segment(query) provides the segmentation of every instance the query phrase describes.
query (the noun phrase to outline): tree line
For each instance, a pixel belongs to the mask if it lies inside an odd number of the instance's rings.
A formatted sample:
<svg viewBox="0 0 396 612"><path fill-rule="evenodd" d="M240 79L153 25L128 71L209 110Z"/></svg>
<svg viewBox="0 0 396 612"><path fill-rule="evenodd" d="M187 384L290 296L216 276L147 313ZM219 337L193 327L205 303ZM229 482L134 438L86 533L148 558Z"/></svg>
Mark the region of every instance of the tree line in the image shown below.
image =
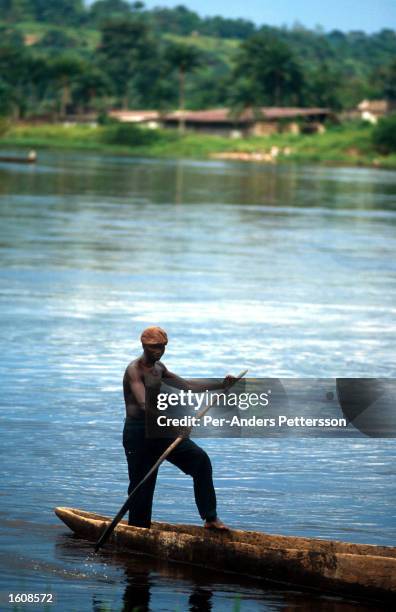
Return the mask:
<svg viewBox="0 0 396 612"><path fill-rule="evenodd" d="M180 107L199 108L230 106L237 111L248 106L323 106L335 109L352 108L363 98L385 98L396 101L396 32L385 29L375 34L311 31L297 25L290 29L256 25L243 19L203 18L182 6L173 9L157 8L148 11L142 2L127 3L123 0L99 0L88 6L77 0L0 0L0 13L3 19L0 23L0 114L27 117L34 115L65 116L69 114L104 111L109 108L152 108L163 110Z"/></svg>
<svg viewBox="0 0 396 612"><path fill-rule="evenodd" d="M53 24L61 23L67 26L76 26L80 25L97 27L101 21L111 18L127 18L138 13L147 19L156 31L167 32L183 36L188 35L195 31L203 35L224 38L244 39L254 33L256 28L253 22L241 18L233 19L218 16L202 18L196 13L181 5L174 8L167 8L157 7L151 10L145 9L144 3L139 1L129 2L122 0L98 0L88 6L81 0L0 0L0 13L5 21L30 20Z"/></svg>

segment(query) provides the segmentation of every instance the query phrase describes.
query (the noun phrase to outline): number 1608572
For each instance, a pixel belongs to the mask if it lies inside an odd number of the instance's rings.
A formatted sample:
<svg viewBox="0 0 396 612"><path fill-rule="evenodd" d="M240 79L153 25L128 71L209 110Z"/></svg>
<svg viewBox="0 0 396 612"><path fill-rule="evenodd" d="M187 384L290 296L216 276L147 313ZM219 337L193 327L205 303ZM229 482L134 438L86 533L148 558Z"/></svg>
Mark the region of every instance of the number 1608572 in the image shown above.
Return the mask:
<svg viewBox="0 0 396 612"><path fill-rule="evenodd" d="M23 604L46 603L53 603L53 594L49 593L9 593L8 598L9 603L14 604Z"/></svg>

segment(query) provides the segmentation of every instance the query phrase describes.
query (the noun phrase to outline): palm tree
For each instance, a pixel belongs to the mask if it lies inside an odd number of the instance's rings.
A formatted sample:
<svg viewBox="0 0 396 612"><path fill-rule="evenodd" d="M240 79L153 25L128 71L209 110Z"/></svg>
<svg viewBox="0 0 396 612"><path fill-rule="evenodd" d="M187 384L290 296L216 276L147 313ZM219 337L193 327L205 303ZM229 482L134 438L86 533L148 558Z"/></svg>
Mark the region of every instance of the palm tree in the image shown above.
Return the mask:
<svg viewBox="0 0 396 612"><path fill-rule="evenodd" d="M72 102L71 89L72 82L83 72L83 64L79 57L66 53L59 56L54 59L51 66L51 74L52 78L60 89L60 103L59 112L61 117L65 117L67 113L67 106Z"/></svg>
<svg viewBox="0 0 396 612"><path fill-rule="evenodd" d="M182 134L185 128L185 119L184 115L185 105L185 84L186 74L197 68L202 62L200 54L195 47L184 44L173 43L166 48L165 56L170 65L178 71L179 91L179 130Z"/></svg>

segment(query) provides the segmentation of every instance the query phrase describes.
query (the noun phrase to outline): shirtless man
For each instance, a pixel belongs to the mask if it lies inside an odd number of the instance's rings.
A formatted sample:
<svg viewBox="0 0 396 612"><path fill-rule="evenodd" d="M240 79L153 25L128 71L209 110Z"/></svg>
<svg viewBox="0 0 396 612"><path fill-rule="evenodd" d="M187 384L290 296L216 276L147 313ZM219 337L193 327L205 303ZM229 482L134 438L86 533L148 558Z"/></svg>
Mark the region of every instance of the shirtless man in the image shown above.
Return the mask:
<svg viewBox="0 0 396 612"><path fill-rule="evenodd" d="M158 389L163 378L172 386L186 390L190 389L195 392L218 389L219 385L215 383L210 385L191 382L183 379L168 370L160 360L165 351L168 340L166 332L159 327L148 327L141 335L143 354L129 364L125 372L123 382L126 416L123 437L123 443L126 455L130 482L128 490L128 495L143 478L172 441L168 439L151 439L145 437L145 417L147 381L155 382L158 377ZM211 529L227 529L217 516L216 507L216 497L212 477L212 466L207 453L190 439L186 437L172 452L166 459L193 478L195 499L201 517L205 522L205 527ZM150 528L151 524L152 504L158 469L140 489L133 500L129 513L129 525ZM225 390L235 380L232 376L226 376L220 386Z"/></svg>

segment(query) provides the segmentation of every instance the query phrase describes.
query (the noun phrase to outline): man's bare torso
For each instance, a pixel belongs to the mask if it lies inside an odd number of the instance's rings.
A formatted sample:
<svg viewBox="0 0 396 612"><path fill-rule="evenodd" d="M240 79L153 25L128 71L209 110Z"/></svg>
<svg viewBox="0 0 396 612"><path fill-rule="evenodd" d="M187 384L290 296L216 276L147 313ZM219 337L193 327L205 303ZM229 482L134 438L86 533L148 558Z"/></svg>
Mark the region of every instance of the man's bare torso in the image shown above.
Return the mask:
<svg viewBox="0 0 396 612"><path fill-rule="evenodd" d="M125 371L123 381L123 387L126 412L126 416L137 419L144 419L145 415L145 399L146 379L148 375L151 380L158 378L160 381L166 372L166 368L162 362L158 361L151 367L144 366L140 357L129 364Z"/></svg>

